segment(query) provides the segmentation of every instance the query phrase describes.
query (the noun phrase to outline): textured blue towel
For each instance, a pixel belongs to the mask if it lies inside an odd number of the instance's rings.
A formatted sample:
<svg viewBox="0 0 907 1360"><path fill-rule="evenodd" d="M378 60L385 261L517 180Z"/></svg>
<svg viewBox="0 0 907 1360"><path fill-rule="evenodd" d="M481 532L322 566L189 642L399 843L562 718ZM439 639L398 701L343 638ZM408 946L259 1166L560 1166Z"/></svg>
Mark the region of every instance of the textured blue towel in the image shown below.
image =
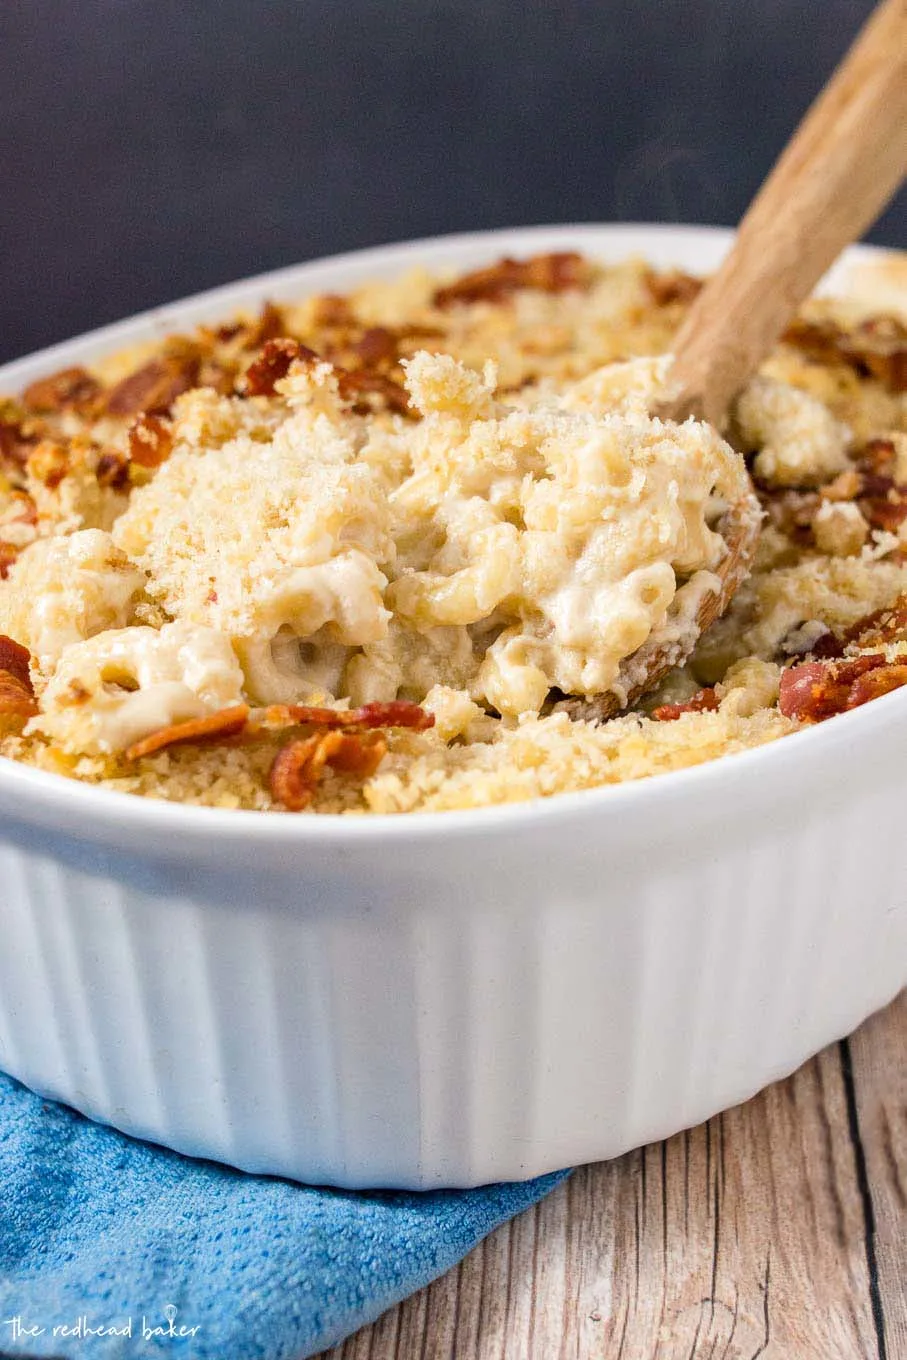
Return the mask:
<svg viewBox="0 0 907 1360"><path fill-rule="evenodd" d="M249 1176L214 1163L191 1160L96 1125L67 1108L47 1102L0 1073L0 1356L76 1357L80 1360L142 1360L169 1356L179 1360L300 1360L343 1338L449 1268L497 1225L538 1200L568 1173L556 1173L528 1183L485 1187L467 1191L357 1193L310 1188L274 1178ZM131 1336L103 1334L104 1329L124 1329L131 1323Z"/></svg>

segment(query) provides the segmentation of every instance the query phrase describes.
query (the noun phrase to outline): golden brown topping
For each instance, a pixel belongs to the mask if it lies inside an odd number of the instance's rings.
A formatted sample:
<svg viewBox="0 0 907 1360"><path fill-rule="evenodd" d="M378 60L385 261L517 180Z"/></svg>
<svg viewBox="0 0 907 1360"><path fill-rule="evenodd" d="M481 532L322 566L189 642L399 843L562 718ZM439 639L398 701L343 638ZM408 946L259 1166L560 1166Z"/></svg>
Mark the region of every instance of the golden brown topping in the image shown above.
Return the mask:
<svg viewBox="0 0 907 1360"><path fill-rule="evenodd" d="M38 712L29 670L30 655L27 649L5 635L0 634L0 726L14 725L19 726Z"/></svg>
<svg viewBox="0 0 907 1360"><path fill-rule="evenodd" d="M889 663L884 654L878 653L837 660L813 661L786 669L781 676L779 702L780 711L786 716L807 723L815 723L862 705L876 697L907 684L907 665Z"/></svg>
<svg viewBox="0 0 907 1360"><path fill-rule="evenodd" d="M294 361L301 360L317 363L318 357L310 348L291 338L280 338L267 341L258 357L250 366L241 382L241 393L247 396L274 396L276 383L285 377Z"/></svg>
<svg viewBox="0 0 907 1360"><path fill-rule="evenodd" d="M152 733L128 747L124 753L127 760L136 760L173 745L191 742L211 742L225 740L241 733L247 725L250 710L247 705L241 704L228 707L202 717L170 725Z"/></svg>
<svg viewBox="0 0 907 1360"><path fill-rule="evenodd" d="M354 733L331 731L290 742L278 753L271 766L269 780L272 797L290 811L302 811L311 803L325 765L366 779L376 771L387 750L386 739L378 732Z"/></svg>
<svg viewBox="0 0 907 1360"><path fill-rule="evenodd" d="M784 340L819 362L847 364L862 376L872 376L894 393L907 391L907 325L895 316L879 315L865 320L849 332L829 318L819 321L796 320L783 335Z"/></svg>
<svg viewBox="0 0 907 1360"><path fill-rule="evenodd" d="M177 396L193 387L197 382L200 365L200 355L187 348L183 352L170 354L153 359L115 385L107 395L106 408L110 414L123 416L143 413L159 414L168 411Z"/></svg>
<svg viewBox="0 0 907 1360"><path fill-rule="evenodd" d="M664 306L675 303L688 304L692 302L703 287L703 281L680 270L672 270L663 273L647 272L644 281L647 289L655 303L660 306Z"/></svg>
<svg viewBox="0 0 907 1360"><path fill-rule="evenodd" d="M890 606L876 611L862 618L846 632L841 640L844 645L852 644L862 648L876 646L907 639L907 594L902 594Z"/></svg>
<svg viewBox="0 0 907 1360"><path fill-rule="evenodd" d="M330 294L324 294L313 299L313 320L315 325L321 327L350 326L356 324L356 317L348 298L342 295Z"/></svg>
<svg viewBox="0 0 907 1360"><path fill-rule="evenodd" d="M265 727L274 728L298 725L311 725L334 729L350 729L405 728L421 731L431 728L435 721L434 714L414 703L402 700L377 702L364 705L358 709L346 710L298 705L271 705L259 712Z"/></svg>
<svg viewBox="0 0 907 1360"><path fill-rule="evenodd" d="M651 716L654 721L673 721L679 719L684 713L697 713L707 711L717 711L719 704L714 688L699 689L687 702L677 704L673 703L661 705L653 710Z"/></svg>
<svg viewBox="0 0 907 1360"><path fill-rule="evenodd" d="M27 458L27 470L30 475L49 489L53 489L59 485L70 470L70 458L67 446L55 440L45 439L33 447Z"/></svg>
<svg viewBox="0 0 907 1360"><path fill-rule="evenodd" d="M145 414L138 417L130 426L127 433L129 457L130 461L138 466L148 469L156 468L169 457L173 444L172 429L169 423L159 415Z"/></svg>
<svg viewBox="0 0 907 1360"><path fill-rule="evenodd" d="M591 280L592 270L588 262L577 252L555 252L533 256L521 261L506 256L494 265L471 272L436 291L433 297L434 305L443 309L456 304L483 301L497 302L519 289L533 289L554 293L587 287Z"/></svg>
<svg viewBox="0 0 907 1360"><path fill-rule="evenodd" d="M82 367L72 367L49 376L36 380L25 389L22 399L27 408L40 412L54 412L69 408L82 408L90 405L101 391L101 384Z"/></svg>

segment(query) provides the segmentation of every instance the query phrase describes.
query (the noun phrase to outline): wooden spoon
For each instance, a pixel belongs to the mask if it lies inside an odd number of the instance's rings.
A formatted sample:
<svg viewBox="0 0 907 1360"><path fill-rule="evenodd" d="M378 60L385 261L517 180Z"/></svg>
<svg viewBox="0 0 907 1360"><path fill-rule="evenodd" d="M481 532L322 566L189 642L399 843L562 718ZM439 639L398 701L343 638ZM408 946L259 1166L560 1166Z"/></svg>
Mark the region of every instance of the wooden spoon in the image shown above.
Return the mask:
<svg viewBox="0 0 907 1360"><path fill-rule="evenodd" d="M729 255L696 298L675 338L669 379L675 390L655 413L665 419L683 420L692 415L719 425L732 401L765 358L802 303L839 254L871 225L907 174L907 0L885 0L875 10L843 60L806 115L744 217ZM700 634L726 610L736 590L748 574L758 540L759 518L749 497L730 507L720 528L730 550L717 571L723 584L719 594L707 596L696 619ZM696 643L661 645L656 632L622 667L628 704L657 685L670 668L685 661ZM592 700L570 699L557 706L577 717L611 717L625 705L610 692Z"/></svg>

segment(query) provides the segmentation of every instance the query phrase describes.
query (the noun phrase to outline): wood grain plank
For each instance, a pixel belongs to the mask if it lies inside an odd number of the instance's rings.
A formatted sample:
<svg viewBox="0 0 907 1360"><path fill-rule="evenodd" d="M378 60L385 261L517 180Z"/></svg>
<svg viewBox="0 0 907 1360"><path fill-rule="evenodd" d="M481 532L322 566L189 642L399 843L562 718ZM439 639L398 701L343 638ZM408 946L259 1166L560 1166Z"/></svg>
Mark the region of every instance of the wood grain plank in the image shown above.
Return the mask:
<svg viewBox="0 0 907 1360"><path fill-rule="evenodd" d="M757 1360L899 1360L907 1355L907 1083L901 1068L907 1037L907 1000L903 999L844 1045L834 1045L786 1081L698 1128L608 1163L581 1168L539 1206L496 1232L453 1271L335 1350L324 1360ZM867 1212L875 1215L875 1261L867 1251ZM879 1297L885 1320L880 1342L876 1315Z"/></svg>
<svg viewBox="0 0 907 1360"><path fill-rule="evenodd" d="M863 1158L869 1195L867 1237L870 1270L874 1271L884 1355L889 1360L907 1357L907 1060L907 991L885 1011L873 1017L848 1041L859 1143L858 1154Z"/></svg>

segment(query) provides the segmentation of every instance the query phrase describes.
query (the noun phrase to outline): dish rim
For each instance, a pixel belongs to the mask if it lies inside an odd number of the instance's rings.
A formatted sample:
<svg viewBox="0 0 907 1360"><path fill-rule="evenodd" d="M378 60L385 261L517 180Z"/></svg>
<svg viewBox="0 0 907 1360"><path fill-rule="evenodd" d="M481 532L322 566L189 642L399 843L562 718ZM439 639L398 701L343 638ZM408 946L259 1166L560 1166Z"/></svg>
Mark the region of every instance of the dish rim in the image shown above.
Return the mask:
<svg viewBox="0 0 907 1360"><path fill-rule="evenodd" d="M245 809L210 808L107 789L0 756L0 807L25 822L36 804L44 811L61 814L66 827L96 843L129 823L134 831L164 832L186 843L202 836L214 842L250 837L277 846L307 842L354 843L376 839L419 840L532 827L573 818L578 811L616 816L632 811L642 798L656 807L667 799L706 795L714 782L731 774L753 777L765 761L782 774L785 762L803 775L804 759L825 747L856 744L865 733L907 708L907 693L897 691L823 724L792 733L751 749L719 756L691 767L657 773L642 778L516 802L465 809L403 813L345 813L277 814ZM343 252L276 269L208 289L65 340L0 366L0 389L37 375L36 363L49 372L90 347L96 357L125 347L131 337L199 323L190 315L233 308L282 290L304 289L307 276L351 266L366 279L370 271L430 262L432 257L476 250L504 239L510 251L547 242L549 250L571 244L586 251L594 240L626 255L626 240L641 235L637 253L645 257L654 242L670 250L672 242L706 242L713 248L726 249L735 235L732 228L702 224L580 222L564 224L519 226L438 235ZM849 248L829 274L850 264L902 253L862 243Z"/></svg>

